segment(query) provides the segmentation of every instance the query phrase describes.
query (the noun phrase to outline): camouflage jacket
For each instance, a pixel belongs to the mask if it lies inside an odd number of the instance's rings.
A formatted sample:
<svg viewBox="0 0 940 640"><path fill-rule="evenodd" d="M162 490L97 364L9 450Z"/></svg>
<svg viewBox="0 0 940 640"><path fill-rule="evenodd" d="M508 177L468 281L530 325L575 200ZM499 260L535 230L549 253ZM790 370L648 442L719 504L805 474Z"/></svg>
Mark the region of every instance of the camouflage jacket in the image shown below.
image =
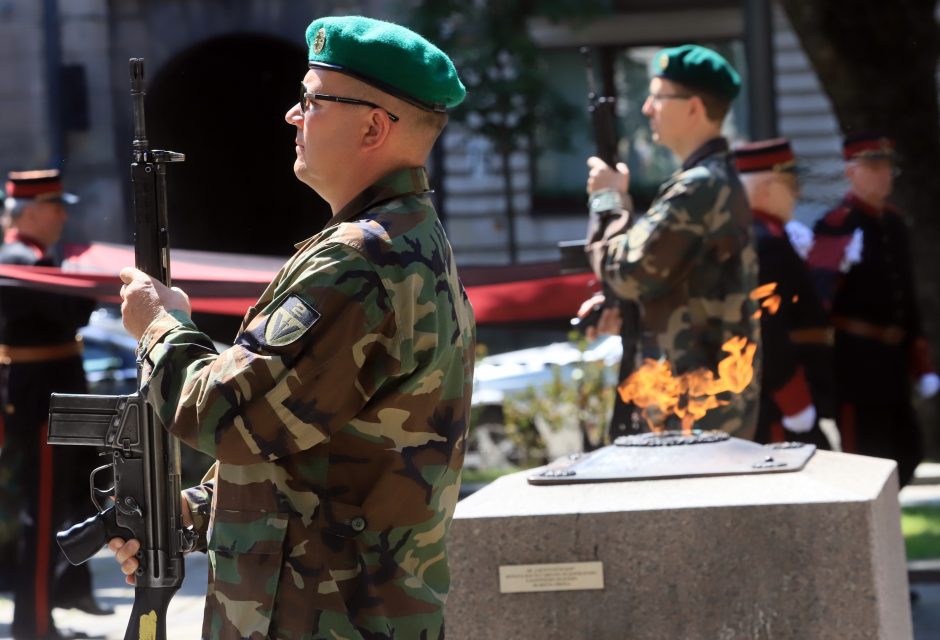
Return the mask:
<svg viewBox="0 0 940 640"><path fill-rule="evenodd" d="M152 368L146 386L147 397L165 428L188 444L216 458L213 478L187 495L199 528L206 529L204 500L211 495L211 517L207 529L210 571L203 638L289 638L294 639L443 638L443 608L449 585L445 539L457 499L472 385L475 332L472 310L457 274L449 242L431 203L423 167L390 173L349 203L323 231L302 243L244 319L235 346L217 355L209 339L180 313L160 315L148 328L139 346Z"/></svg>
<svg viewBox="0 0 940 640"><path fill-rule="evenodd" d="M758 265L752 235L750 209L724 138L713 139L694 152L674 175L663 184L646 214L632 216L624 210L592 215L586 251L593 270L617 296L640 303L641 313L638 340L638 359L667 359L675 375L702 369L717 373L717 364L728 355L721 346L732 337L745 338L752 344L759 345L759 325L754 316L757 304L748 296L757 287ZM710 411L696 426L702 428L721 429L741 438L751 438L755 431L759 390L759 349L752 381L740 394L725 393L718 398L723 405ZM676 426L671 420L664 425L669 429Z"/></svg>

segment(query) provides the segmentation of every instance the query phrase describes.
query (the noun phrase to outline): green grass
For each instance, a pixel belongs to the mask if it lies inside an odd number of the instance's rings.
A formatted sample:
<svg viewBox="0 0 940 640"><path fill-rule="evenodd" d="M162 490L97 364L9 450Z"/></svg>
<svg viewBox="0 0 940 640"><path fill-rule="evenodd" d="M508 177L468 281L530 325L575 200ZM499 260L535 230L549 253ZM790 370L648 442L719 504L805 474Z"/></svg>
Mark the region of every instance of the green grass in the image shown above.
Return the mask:
<svg viewBox="0 0 940 640"><path fill-rule="evenodd" d="M908 560L940 559L940 506L920 506L902 509L902 532L904 536Z"/></svg>
<svg viewBox="0 0 940 640"><path fill-rule="evenodd" d="M519 468L513 467L513 468L497 470L498 469L463 469L461 473L462 484L466 485L471 484L483 484L491 482L502 476L522 470Z"/></svg>

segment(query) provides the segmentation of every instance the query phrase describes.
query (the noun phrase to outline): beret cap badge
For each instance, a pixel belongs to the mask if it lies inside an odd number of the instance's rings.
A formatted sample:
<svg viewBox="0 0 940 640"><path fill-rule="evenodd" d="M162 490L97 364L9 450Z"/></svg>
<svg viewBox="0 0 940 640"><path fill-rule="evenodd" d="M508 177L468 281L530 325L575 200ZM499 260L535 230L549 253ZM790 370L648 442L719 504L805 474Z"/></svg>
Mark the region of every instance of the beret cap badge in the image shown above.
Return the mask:
<svg viewBox="0 0 940 640"><path fill-rule="evenodd" d="M662 70L665 70L668 66L669 62L669 58L668 55L664 54L660 56L659 61L659 65Z"/></svg>
<svg viewBox="0 0 940 640"><path fill-rule="evenodd" d="M313 45L313 49L315 54L321 53L325 45L326 35L325 28L321 28L317 31Z"/></svg>

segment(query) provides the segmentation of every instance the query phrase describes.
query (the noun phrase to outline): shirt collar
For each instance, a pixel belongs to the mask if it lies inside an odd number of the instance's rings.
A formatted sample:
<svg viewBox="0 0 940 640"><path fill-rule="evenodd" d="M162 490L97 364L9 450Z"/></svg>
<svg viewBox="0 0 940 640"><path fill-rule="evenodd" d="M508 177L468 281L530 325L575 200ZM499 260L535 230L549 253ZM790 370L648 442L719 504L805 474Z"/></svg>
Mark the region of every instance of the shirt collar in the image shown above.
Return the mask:
<svg viewBox="0 0 940 640"><path fill-rule="evenodd" d="M43 244L33 238L22 233L19 229L13 228L7 230L4 236L4 242L8 244L18 242L23 244L30 248L36 253L38 258L42 258L45 254L47 249Z"/></svg>
<svg viewBox="0 0 940 640"><path fill-rule="evenodd" d="M708 156L719 153L726 153L730 150L727 140L721 136L710 139L692 153L688 157L682 165L681 170L685 171L701 163Z"/></svg>
<svg viewBox="0 0 940 640"><path fill-rule="evenodd" d="M753 217L767 226L774 235L780 235L784 228L784 222L779 218L760 209L752 208Z"/></svg>
<svg viewBox="0 0 940 640"><path fill-rule="evenodd" d="M845 203L852 209L856 209L871 217L880 218L886 207L878 208L864 201L853 193L849 191L844 198Z"/></svg>
<svg viewBox="0 0 940 640"><path fill-rule="evenodd" d="M413 167L396 170L382 177L355 197L334 216L327 225L329 227L352 219L362 212L383 202L394 199L424 193L430 191L427 173L425 167Z"/></svg>

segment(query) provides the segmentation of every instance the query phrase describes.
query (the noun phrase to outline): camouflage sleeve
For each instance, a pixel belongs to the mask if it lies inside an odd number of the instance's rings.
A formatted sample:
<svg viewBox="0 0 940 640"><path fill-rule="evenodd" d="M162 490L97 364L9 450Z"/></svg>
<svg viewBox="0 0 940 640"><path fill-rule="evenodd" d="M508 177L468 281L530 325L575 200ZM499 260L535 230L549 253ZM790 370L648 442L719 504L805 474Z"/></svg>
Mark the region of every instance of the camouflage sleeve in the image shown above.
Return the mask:
<svg viewBox="0 0 940 640"><path fill-rule="evenodd" d="M193 528L198 535L195 551L206 551L208 546L207 538L211 511L212 498L214 491L214 479L204 479L201 484L184 490L182 509L188 509L193 523ZM206 475L214 475L215 464Z"/></svg>
<svg viewBox="0 0 940 640"><path fill-rule="evenodd" d="M611 217L609 223L593 225L587 248L593 269L618 296L630 300L652 299L668 291L685 278L695 258L701 252L705 235L721 233L721 228L709 228L715 225L734 225L726 203L731 188L714 184L710 174L703 169L692 171L674 184L654 202L647 213L639 216L630 224L625 224L623 215Z"/></svg>
<svg viewBox="0 0 940 640"><path fill-rule="evenodd" d="M163 425L180 439L223 463L248 464L274 460L312 447L330 438L331 432L354 417L388 375L395 375L401 364L385 349L395 340L395 319L386 289L370 263L355 249L335 242L317 247L277 283L271 302L255 314L251 310L234 346L218 354L211 346L211 342L187 317L164 313L149 326L140 342L140 352L151 368L143 391Z"/></svg>

